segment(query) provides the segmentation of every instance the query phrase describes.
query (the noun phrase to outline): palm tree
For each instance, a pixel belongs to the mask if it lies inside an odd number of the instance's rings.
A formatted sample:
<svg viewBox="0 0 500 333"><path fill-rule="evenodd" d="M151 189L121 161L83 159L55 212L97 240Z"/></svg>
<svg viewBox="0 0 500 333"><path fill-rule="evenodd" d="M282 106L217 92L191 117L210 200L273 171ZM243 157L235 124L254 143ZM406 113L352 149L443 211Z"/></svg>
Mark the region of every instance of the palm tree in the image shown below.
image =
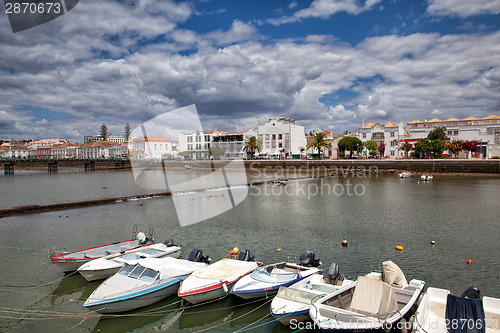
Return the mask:
<svg viewBox="0 0 500 333"><path fill-rule="evenodd" d="M332 149L332 144L328 142L326 142L326 134L322 132L317 132L313 134L313 140L307 144L307 149L311 148L316 149L318 149L318 157L322 156L321 155L321 150L324 148Z"/></svg>
<svg viewBox="0 0 500 333"><path fill-rule="evenodd" d="M262 149L262 143L254 136L250 136L245 142L245 147L244 145L243 151L251 152L252 154L252 160L255 152L256 151L260 152Z"/></svg>

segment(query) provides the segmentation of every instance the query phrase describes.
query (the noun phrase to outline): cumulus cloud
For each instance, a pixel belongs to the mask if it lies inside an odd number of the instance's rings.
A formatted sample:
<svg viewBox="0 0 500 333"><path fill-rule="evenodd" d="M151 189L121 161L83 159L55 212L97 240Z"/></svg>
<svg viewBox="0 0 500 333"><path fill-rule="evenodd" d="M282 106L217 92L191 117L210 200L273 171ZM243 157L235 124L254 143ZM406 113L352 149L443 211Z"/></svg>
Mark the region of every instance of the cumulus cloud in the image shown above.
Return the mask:
<svg viewBox="0 0 500 333"><path fill-rule="evenodd" d="M295 22L309 18L321 18L325 19L334 14L340 12L346 12L350 14L357 15L365 11L370 10L377 4L381 2L381 0L367 0L360 2L356 0L314 0L308 8L302 9L296 12L291 16L284 16L280 18L267 20L270 23L276 25Z"/></svg>
<svg viewBox="0 0 500 333"><path fill-rule="evenodd" d="M113 134L121 134L127 121L133 128L161 114L183 106L196 104L204 129L246 130L271 117L284 116L293 118L307 129L327 128L340 132L347 130L356 131L363 121L405 120L424 119L436 114L434 110L450 116L484 116L497 112L500 89L500 62L496 45L500 45L500 32L483 34L442 35L433 33L371 37L355 46L337 43L331 36L311 35L297 43L289 40L267 41L252 24L236 20L225 29L200 34L177 26L193 14L189 5L168 3L158 9L150 9L151 0L131 9L118 2L106 2L111 10L106 15L95 10L100 8L95 1L85 1L60 19L15 35L0 29L0 137L58 137L81 141L84 135L96 134L104 121ZM346 99L326 103L322 97L326 95L337 96L339 91L353 92ZM377 1L365 1L363 7L373 6ZM40 113L37 108L50 110L51 114ZM123 19L122 15L134 16L134 20ZM108 15L106 24L100 22Z"/></svg>
<svg viewBox="0 0 500 333"><path fill-rule="evenodd" d="M465 17L483 14L500 14L500 0L476 0L472 1L464 0L427 0L429 4L427 11L430 15L445 16L454 16Z"/></svg>

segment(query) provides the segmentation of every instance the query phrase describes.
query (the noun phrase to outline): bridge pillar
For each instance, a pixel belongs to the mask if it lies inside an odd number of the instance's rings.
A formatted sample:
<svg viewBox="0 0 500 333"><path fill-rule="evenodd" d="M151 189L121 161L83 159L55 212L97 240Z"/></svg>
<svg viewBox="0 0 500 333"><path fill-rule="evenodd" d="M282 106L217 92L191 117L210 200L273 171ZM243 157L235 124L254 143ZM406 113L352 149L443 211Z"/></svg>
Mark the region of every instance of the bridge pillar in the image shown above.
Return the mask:
<svg viewBox="0 0 500 333"><path fill-rule="evenodd" d="M9 163L4 163L4 174L14 174L14 162L7 162Z"/></svg>
<svg viewBox="0 0 500 333"><path fill-rule="evenodd" d="M95 167L95 162L93 161L87 161L89 162L84 162L84 171L94 171Z"/></svg>
<svg viewBox="0 0 500 333"><path fill-rule="evenodd" d="M57 161L52 161L48 163L48 172L50 173L54 173L58 172L58 165Z"/></svg>

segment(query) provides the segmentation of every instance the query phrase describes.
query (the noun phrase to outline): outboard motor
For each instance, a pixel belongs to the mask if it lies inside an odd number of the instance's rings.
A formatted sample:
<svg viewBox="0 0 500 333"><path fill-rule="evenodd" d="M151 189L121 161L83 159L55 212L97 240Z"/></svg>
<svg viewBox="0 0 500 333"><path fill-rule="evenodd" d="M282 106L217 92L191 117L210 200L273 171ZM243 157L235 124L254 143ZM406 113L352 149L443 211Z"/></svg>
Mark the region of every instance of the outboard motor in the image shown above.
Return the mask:
<svg viewBox="0 0 500 333"><path fill-rule="evenodd" d="M332 284L337 282L340 276L339 270L339 266L335 263L332 263L328 271L328 278L330 283L332 283Z"/></svg>
<svg viewBox="0 0 500 333"><path fill-rule="evenodd" d="M167 245L165 246L170 247L175 245L173 239L168 239L164 241L164 245Z"/></svg>
<svg viewBox="0 0 500 333"><path fill-rule="evenodd" d="M241 249L243 250L240 250L238 256L238 260L243 261L255 261L255 256L250 256L250 251L245 249Z"/></svg>
<svg viewBox="0 0 500 333"><path fill-rule="evenodd" d="M208 255L204 257L202 251L197 249L193 249L188 258L189 261L198 262L203 262L207 263L211 262L211 258Z"/></svg>
<svg viewBox="0 0 500 333"><path fill-rule="evenodd" d="M462 298L476 299L480 299L480 290L474 286L471 286L467 288L461 295Z"/></svg>
<svg viewBox="0 0 500 333"><path fill-rule="evenodd" d="M316 267L320 265L321 263L320 259L315 259L315 255L313 251L305 251L300 255L299 260L299 265L307 267Z"/></svg>

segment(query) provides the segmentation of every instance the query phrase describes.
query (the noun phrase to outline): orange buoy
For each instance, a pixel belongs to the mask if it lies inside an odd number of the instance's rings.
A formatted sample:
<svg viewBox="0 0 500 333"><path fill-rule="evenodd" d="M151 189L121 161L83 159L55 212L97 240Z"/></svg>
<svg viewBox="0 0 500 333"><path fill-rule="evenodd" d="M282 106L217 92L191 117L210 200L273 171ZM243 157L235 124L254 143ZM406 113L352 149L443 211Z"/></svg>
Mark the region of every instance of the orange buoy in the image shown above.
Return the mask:
<svg viewBox="0 0 500 333"><path fill-rule="evenodd" d="M471 265L472 263L472 261L470 257L467 261L468 265Z"/></svg>
<svg viewBox="0 0 500 333"><path fill-rule="evenodd" d="M348 245L348 241L347 240L343 240L342 243L343 246L347 246Z"/></svg>
<svg viewBox="0 0 500 333"><path fill-rule="evenodd" d="M403 246L399 245L395 247L397 248L396 249L399 251L403 251Z"/></svg>

